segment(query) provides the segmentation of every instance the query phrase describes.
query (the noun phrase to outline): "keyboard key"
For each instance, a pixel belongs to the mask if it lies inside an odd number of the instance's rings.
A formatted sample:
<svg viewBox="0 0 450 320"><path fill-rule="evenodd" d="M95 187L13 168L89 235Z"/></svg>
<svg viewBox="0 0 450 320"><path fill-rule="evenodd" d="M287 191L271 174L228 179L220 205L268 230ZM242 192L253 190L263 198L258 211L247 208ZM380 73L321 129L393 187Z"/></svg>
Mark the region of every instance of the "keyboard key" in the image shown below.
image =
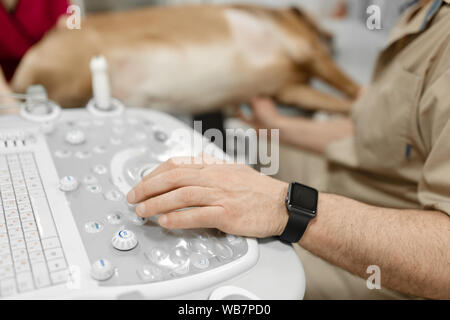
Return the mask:
<svg viewBox="0 0 450 320"><path fill-rule="evenodd" d="M32 263L40 262L44 262L45 260L44 254L42 250L37 250L29 253L30 261L31 259Z"/></svg>
<svg viewBox="0 0 450 320"><path fill-rule="evenodd" d="M0 296L2 297L6 297L11 296L16 294L17 292L16 282L14 278L7 278L9 279L4 279L0 281Z"/></svg>
<svg viewBox="0 0 450 320"><path fill-rule="evenodd" d="M9 233L9 237L12 241L14 239L23 238L23 234L22 229L17 227L18 228L12 228L8 230Z"/></svg>
<svg viewBox="0 0 450 320"><path fill-rule="evenodd" d="M31 231L36 231L37 229L36 225L34 221L27 221L22 223L22 227L24 231L24 232Z"/></svg>
<svg viewBox="0 0 450 320"><path fill-rule="evenodd" d="M20 218L22 222L29 221L34 221L34 216L32 212L33 211L24 211L26 212L21 212L20 214Z"/></svg>
<svg viewBox="0 0 450 320"><path fill-rule="evenodd" d="M28 254L26 250L27 249L15 249L17 250L13 250L12 254L14 261L19 260L27 259L28 258Z"/></svg>
<svg viewBox="0 0 450 320"><path fill-rule="evenodd" d="M69 272L66 268L66 270L63 270L51 273L51 279L53 284L58 284L63 283L68 281L69 277Z"/></svg>
<svg viewBox="0 0 450 320"><path fill-rule="evenodd" d="M50 249L51 248L60 247L60 243L58 238L56 237L51 237L53 238L42 239L42 245L44 250Z"/></svg>
<svg viewBox="0 0 450 320"><path fill-rule="evenodd" d="M49 261L48 262L48 267L50 271L50 272L54 273L53 272L61 270L67 268L67 266L65 260L62 258L58 258L60 259L56 259Z"/></svg>
<svg viewBox="0 0 450 320"><path fill-rule="evenodd" d="M30 271L30 266L28 260L29 259L20 259L22 260L15 261L14 265L16 273L27 272L25 271Z"/></svg>
<svg viewBox="0 0 450 320"><path fill-rule="evenodd" d="M3 243L1 244L0 245L0 255L7 254L10 252L10 248L9 243Z"/></svg>
<svg viewBox="0 0 450 320"><path fill-rule="evenodd" d="M11 247L12 250L21 248L25 248L26 247L25 243L25 239L24 241L23 237L19 237L21 238L12 239L10 243Z"/></svg>
<svg viewBox="0 0 450 320"><path fill-rule="evenodd" d="M18 218L19 216L17 209L8 209L10 210L5 210L5 216L6 220L11 219Z"/></svg>
<svg viewBox="0 0 450 320"><path fill-rule="evenodd" d="M20 220L17 218L11 218L13 219L8 219L7 221L8 229L11 228L16 228L21 226Z"/></svg>
<svg viewBox="0 0 450 320"><path fill-rule="evenodd" d="M32 274L29 272L25 272L17 275L17 281L19 292L24 292L29 291L34 289L33 279L32 278Z"/></svg>
<svg viewBox="0 0 450 320"><path fill-rule="evenodd" d="M8 243L9 241L7 233L0 233L0 243Z"/></svg>
<svg viewBox="0 0 450 320"><path fill-rule="evenodd" d="M51 248L53 249L49 249L45 250L45 255L48 261L49 260L60 258L63 258L63 252L61 248Z"/></svg>
<svg viewBox="0 0 450 320"><path fill-rule="evenodd" d="M37 231L35 230L31 231L28 231L24 233L25 237L25 238L27 242L31 240L37 240L39 239L39 235Z"/></svg>
<svg viewBox="0 0 450 320"><path fill-rule="evenodd" d="M0 266L0 280L7 279L5 278L13 277L14 275L14 270L12 265L6 265L4 266Z"/></svg>
<svg viewBox="0 0 450 320"><path fill-rule="evenodd" d="M39 240L35 240L33 241L27 242L27 247L29 252L37 251L41 251L42 249L41 244Z"/></svg>
<svg viewBox="0 0 450 320"><path fill-rule="evenodd" d="M1 255L0 258L0 266L2 266L11 265L12 263L12 258L10 254L8 253Z"/></svg>
<svg viewBox="0 0 450 320"><path fill-rule="evenodd" d="M32 272L34 277L35 283L37 288L40 288L45 287L50 285L50 279L47 267L45 263L39 263L37 264L33 264L32 267Z"/></svg>

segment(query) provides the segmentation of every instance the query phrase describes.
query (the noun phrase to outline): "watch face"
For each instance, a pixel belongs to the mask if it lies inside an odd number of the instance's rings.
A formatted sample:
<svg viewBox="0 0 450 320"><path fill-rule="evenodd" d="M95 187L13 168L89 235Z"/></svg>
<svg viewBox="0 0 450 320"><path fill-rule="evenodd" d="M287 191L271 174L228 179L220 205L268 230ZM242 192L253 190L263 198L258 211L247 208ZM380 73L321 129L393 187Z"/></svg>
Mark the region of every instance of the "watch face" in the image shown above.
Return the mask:
<svg viewBox="0 0 450 320"><path fill-rule="evenodd" d="M290 201L290 205L299 210L305 211L310 214L314 215L316 214L318 197L318 191L314 189L304 185L297 183L293 183L291 186Z"/></svg>

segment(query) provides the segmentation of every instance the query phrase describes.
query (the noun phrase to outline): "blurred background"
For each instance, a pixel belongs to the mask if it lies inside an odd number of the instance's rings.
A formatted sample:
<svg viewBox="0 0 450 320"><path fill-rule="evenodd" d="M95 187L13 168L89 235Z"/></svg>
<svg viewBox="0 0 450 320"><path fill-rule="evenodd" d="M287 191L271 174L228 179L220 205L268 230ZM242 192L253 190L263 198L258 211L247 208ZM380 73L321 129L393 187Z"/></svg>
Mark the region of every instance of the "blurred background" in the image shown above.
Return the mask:
<svg viewBox="0 0 450 320"><path fill-rule="evenodd" d="M271 7L283 7L294 6L304 8L314 15L319 21L335 34L336 58L349 74L362 83L368 83L374 59L386 40L390 31L403 11L416 0L125 0L71 0L81 7L84 14L108 11L119 11L153 5L169 5L192 4L226 4L232 3L265 5ZM381 10L381 30L367 30L366 23L368 18L367 9L372 4L378 5ZM346 52L351 54L346 56Z"/></svg>
<svg viewBox="0 0 450 320"><path fill-rule="evenodd" d="M230 0L113 0L72 0L72 3L80 5L84 14L88 14L101 12L127 10L152 5L209 4L228 4L232 3L265 5L271 7L298 7L308 10L327 29L334 34L334 57L337 63L354 79L364 85L369 83L376 58L378 54L384 46L392 29L403 12L417 0ZM321 172L326 170L324 160L314 155L284 146L280 146L280 170L276 177L285 180L311 181L312 185L321 190L326 183ZM371 5L378 5L381 13L381 30L368 30L366 23L369 16L366 9ZM224 128L246 128L245 124L233 117L224 117ZM306 115L297 109L279 107L283 112L294 115ZM326 121L331 115L320 112L311 115L319 121ZM227 141L228 150L234 153L234 149L240 141ZM313 86L326 91L334 91L320 82L315 82ZM304 163L303 167L311 169L303 171L299 177L296 167L300 161ZM184 119L188 124L193 119Z"/></svg>
<svg viewBox="0 0 450 320"><path fill-rule="evenodd" d="M125 0L74 0L73 2L78 4L84 8L85 12L94 12L110 10L122 10L150 5L174 5L190 3L206 3L211 4L234 3L244 3L264 5L272 7L295 6L302 7L307 9L318 17L329 17L336 14L336 8L346 5L347 9L340 12L342 18L355 20L365 24L367 17L366 10L369 5L374 4L378 5L381 9L383 18L383 30L388 31L393 26L399 15L413 0Z"/></svg>

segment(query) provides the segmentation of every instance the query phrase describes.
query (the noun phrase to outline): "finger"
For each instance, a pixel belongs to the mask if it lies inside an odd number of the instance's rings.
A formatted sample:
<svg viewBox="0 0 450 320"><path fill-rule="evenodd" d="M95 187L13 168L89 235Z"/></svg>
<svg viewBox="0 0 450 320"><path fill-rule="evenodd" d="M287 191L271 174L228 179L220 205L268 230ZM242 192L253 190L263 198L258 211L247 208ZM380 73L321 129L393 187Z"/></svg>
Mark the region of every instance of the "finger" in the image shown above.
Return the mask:
<svg viewBox="0 0 450 320"><path fill-rule="evenodd" d="M160 173L152 178L147 179L140 182L127 194L127 199L130 204L133 204L141 202L149 198L157 196L179 188L191 186L212 187L214 183L213 179L209 179L204 176L208 173L204 173L200 170L185 168L177 168L172 170Z"/></svg>
<svg viewBox="0 0 450 320"><path fill-rule="evenodd" d="M169 229L183 229L206 228L220 228L220 216L222 215L224 208L217 206L207 207L193 208L188 210L175 212L171 212L166 214L161 215L158 220L159 224L163 227Z"/></svg>
<svg viewBox="0 0 450 320"><path fill-rule="evenodd" d="M194 157L174 157L165 162L161 164L154 170L149 174L145 176L142 180L146 180L151 178L163 172L171 170L178 168L186 168L199 169L203 168L203 163L198 159Z"/></svg>
<svg viewBox="0 0 450 320"><path fill-rule="evenodd" d="M149 199L139 204L136 208L137 215L144 217L148 217L163 213L166 213L190 207L210 206L216 204L218 200L217 190L211 188L199 187L183 187Z"/></svg>

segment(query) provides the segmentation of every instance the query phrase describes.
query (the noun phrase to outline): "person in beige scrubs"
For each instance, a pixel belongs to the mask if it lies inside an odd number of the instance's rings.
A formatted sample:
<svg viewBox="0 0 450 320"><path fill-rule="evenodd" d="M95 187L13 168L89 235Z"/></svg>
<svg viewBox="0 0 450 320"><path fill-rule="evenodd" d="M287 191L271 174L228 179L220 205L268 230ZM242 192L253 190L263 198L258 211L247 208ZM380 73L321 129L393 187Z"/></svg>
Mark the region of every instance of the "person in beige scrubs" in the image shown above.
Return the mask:
<svg viewBox="0 0 450 320"><path fill-rule="evenodd" d="M380 55L371 84L355 104L350 118L326 122L317 122L303 118L291 118L280 115L272 101L264 98L254 99L252 124L260 128L279 128L282 141L293 146L323 155L327 159L329 179L326 191L319 194L317 216L310 223L299 243L301 259L305 267L307 281L306 298L396 298L419 297L437 299L450 299L450 35L450 0L421 0L406 12L393 33L386 48ZM138 184L127 196L128 202L137 204L136 213L144 218L160 214L159 223L167 228L215 227L225 232L254 237L280 236L288 222L285 200L289 184L260 174L249 167L233 164L214 164L202 162L188 164L176 158L163 164ZM369 289L366 285L368 266L379 267L382 289ZM179 213L176 209L194 207Z"/></svg>

